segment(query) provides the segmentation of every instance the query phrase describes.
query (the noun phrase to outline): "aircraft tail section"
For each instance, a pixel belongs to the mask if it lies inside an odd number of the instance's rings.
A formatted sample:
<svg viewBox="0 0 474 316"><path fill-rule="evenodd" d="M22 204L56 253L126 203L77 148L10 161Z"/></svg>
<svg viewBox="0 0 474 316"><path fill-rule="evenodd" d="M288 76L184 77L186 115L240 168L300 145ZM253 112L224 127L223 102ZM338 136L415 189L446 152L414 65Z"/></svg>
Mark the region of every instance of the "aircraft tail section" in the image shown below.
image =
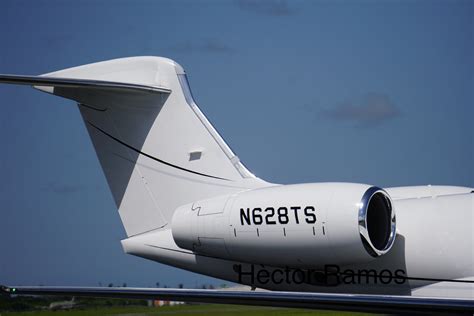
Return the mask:
<svg viewBox="0 0 474 316"><path fill-rule="evenodd" d="M175 210L178 206L211 197L269 185L251 174L234 154L194 102L185 72L180 65L169 59L158 57L133 57L95 63L46 74L38 77L0 75L0 83L29 84L40 90L76 101L92 141L120 214L128 237L167 226Z"/></svg>

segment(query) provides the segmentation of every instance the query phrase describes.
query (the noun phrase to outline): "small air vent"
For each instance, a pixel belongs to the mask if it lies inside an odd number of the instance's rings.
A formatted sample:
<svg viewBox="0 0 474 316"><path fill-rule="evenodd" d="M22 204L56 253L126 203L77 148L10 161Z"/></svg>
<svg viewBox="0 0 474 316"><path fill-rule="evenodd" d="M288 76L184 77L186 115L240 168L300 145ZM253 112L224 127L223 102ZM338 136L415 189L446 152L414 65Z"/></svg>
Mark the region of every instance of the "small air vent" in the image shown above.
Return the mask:
<svg viewBox="0 0 474 316"><path fill-rule="evenodd" d="M189 161L192 161L201 159L202 153L201 151L193 151L195 152L190 152L189 155Z"/></svg>

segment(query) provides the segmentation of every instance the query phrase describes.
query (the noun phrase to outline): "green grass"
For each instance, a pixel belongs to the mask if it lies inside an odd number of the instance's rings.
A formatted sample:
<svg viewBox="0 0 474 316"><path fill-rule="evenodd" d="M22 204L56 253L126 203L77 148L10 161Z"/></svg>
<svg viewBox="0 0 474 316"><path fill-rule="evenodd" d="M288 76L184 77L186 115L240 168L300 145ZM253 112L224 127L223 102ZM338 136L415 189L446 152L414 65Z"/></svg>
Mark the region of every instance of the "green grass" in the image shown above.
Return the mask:
<svg viewBox="0 0 474 316"><path fill-rule="evenodd" d="M171 306L159 307L155 308L138 306L122 307L115 306L111 307L103 307L80 309L65 311L40 311L18 312L0 312L0 316L5 316L9 315L20 316L34 315L45 316L51 315L56 316L91 316L106 315L129 316L162 315L180 315L199 316L210 315L214 316L223 315L247 316L282 315L322 315L326 316L347 315L374 315L371 314L324 311L318 311L298 309L277 308L267 307L240 306L236 305L210 305L191 305Z"/></svg>

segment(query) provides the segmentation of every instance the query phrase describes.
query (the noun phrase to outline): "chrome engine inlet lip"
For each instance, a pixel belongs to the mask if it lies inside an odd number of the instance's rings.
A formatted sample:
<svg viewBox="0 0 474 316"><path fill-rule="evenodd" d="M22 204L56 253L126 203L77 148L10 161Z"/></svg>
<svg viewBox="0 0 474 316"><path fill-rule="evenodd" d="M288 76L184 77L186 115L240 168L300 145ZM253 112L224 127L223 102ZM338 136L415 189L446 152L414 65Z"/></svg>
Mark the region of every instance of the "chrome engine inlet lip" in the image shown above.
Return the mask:
<svg viewBox="0 0 474 316"><path fill-rule="evenodd" d="M378 257L385 254L390 250L394 243L396 236L396 218L395 213L392 202L390 197L386 191L376 186L372 186L365 192L358 206L359 206L358 214L359 228L360 235L365 248L373 257ZM368 207L373 196L374 196L378 193L381 193L386 199L387 206L390 210L390 234L388 239L383 249L379 249L373 245L369 235L367 224L367 219Z"/></svg>

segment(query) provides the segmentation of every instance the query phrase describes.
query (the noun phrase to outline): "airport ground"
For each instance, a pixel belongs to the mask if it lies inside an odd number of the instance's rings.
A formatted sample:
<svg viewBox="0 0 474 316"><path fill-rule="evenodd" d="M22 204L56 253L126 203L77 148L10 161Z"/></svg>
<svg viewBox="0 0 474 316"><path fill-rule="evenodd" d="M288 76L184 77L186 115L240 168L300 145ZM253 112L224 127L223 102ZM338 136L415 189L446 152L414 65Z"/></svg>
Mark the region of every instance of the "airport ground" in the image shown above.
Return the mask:
<svg viewBox="0 0 474 316"><path fill-rule="evenodd" d="M56 316L91 316L106 315L129 316L166 315L171 315L175 316L184 315L200 316L209 315L216 316L223 315L238 316L247 315L251 316L296 315L300 316L309 315L334 316L339 315L349 316L350 315L374 315L370 314L343 312L306 310L304 309L295 309L268 307L242 306L236 305L200 304L187 304L171 306L160 306L162 307L148 306L149 302L141 300L79 298L75 300L76 304L72 309L64 310L50 310L53 302L60 302L72 299L69 297L4 297L0 296L0 316L28 316L32 315L45 316L51 315Z"/></svg>
<svg viewBox="0 0 474 316"><path fill-rule="evenodd" d="M335 316L342 315L346 316L353 315L361 316L362 315L374 315L372 314L326 311L319 311L299 309L276 308L268 307L239 306L235 305L218 305L204 304L202 305L186 305L158 307L132 306L93 307L87 308L62 311L51 311L47 310L41 311L10 312L0 313L1 316L11 315L20 316L28 316L32 315L45 316L94 316L105 315L128 316L165 315L171 315L176 316L180 315L197 316L217 316L221 315L236 316L247 316L294 315L302 316L307 315Z"/></svg>

